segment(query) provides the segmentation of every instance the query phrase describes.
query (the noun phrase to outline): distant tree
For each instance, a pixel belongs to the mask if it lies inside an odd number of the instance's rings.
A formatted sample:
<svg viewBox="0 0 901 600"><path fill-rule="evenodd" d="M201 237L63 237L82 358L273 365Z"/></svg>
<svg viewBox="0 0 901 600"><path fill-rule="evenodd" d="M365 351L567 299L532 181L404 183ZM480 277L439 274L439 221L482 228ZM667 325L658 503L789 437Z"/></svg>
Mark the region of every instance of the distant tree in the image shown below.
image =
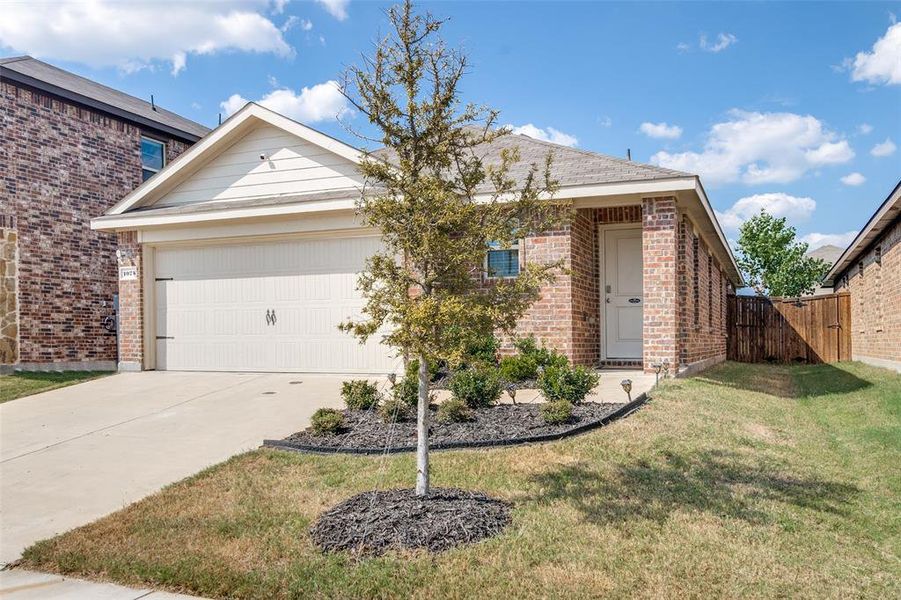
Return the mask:
<svg viewBox="0 0 901 600"><path fill-rule="evenodd" d="M762 210L759 214L753 216L741 225L738 243L739 256L738 263L748 283L758 294L781 297L794 297L812 293L829 269L829 264L824 260L807 256L808 244L796 240L796 230L786 224L786 218L776 218Z"/></svg>
<svg viewBox="0 0 901 600"><path fill-rule="evenodd" d="M428 439L429 366L438 360L460 361L467 342L500 329L508 332L539 295L540 286L553 280L558 264L526 263L516 278L498 280L490 287L481 286L485 255L492 243L505 248L531 233L553 229L567 216L566 204L552 199L557 186L551 176L552 157L525 170L525 179L512 177L510 170L520 157L516 148L505 150L498 161L486 165L479 150L510 131L497 127L498 111L461 102L459 84L469 65L464 54L447 48L438 35L443 22L428 14L416 15L409 1L386 12L394 31L378 42L372 56L363 56L363 65L348 69L341 91L375 127L385 151L365 156L360 166L369 188L357 204L363 224L380 230L385 249L371 257L357 283L366 300L361 319L342 323L342 328L364 340L375 334L406 356L418 358L417 463L416 494L426 496L429 490Z"/></svg>

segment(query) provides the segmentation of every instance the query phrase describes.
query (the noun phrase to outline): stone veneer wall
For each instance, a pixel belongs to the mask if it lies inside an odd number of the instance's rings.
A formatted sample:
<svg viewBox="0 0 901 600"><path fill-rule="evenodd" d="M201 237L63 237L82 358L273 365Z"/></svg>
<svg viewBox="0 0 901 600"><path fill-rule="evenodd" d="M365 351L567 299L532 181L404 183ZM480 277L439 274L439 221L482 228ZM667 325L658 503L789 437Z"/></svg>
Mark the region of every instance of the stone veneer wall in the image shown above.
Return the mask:
<svg viewBox="0 0 901 600"><path fill-rule="evenodd" d="M852 358L901 371L901 218L897 220L875 240L858 259L836 282L835 291L848 291L851 295Z"/></svg>
<svg viewBox="0 0 901 600"><path fill-rule="evenodd" d="M0 82L0 153L4 167L0 172L0 214L13 214L18 222L19 361L23 364L74 367L111 366L116 358L116 335L101 328L102 317L112 313L112 301L117 289L116 235L90 230L90 219L101 215L141 183L140 139L143 131L136 125L11 82ZM149 132L145 133L167 143L167 160L172 160L187 148L187 144Z"/></svg>
<svg viewBox="0 0 901 600"><path fill-rule="evenodd" d="M0 365L10 365L18 361L18 327L17 280L17 232L15 226L15 219L8 215L0 215Z"/></svg>

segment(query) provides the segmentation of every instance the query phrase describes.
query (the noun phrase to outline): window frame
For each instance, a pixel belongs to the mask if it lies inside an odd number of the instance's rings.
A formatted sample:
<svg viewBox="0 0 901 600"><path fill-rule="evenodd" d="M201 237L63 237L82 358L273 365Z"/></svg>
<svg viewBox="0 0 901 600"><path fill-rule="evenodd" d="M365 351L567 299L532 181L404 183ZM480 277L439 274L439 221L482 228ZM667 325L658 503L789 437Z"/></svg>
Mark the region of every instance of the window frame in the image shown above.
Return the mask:
<svg viewBox="0 0 901 600"><path fill-rule="evenodd" d="M508 247L501 247L495 242L489 243L489 248L486 250L483 262L483 269L486 280L493 280L516 279L520 274L522 265L521 248L521 240L517 240ZM515 251L516 251L516 274L512 275L492 275L489 266L489 255L493 252ZM490 247L495 243L499 247Z"/></svg>
<svg viewBox="0 0 901 600"><path fill-rule="evenodd" d="M159 169L154 169L153 167L149 167L144 164L143 157L143 151L141 151L142 158L141 159L141 165L142 183L148 180L165 168L166 164L166 154L167 144L163 141L147 135L141 135L140 139L142 146L145 141L154 143L160 145L161 149L161 165ZM150 176L144 179L144 171L151 172Z"/></svg>

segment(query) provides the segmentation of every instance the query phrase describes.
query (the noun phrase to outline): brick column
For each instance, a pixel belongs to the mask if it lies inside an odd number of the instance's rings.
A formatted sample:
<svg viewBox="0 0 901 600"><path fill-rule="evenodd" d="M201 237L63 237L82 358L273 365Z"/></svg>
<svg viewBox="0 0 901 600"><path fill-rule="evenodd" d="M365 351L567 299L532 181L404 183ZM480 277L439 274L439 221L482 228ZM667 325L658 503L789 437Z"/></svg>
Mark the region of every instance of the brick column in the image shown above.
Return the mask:
<svg viewBox="0 0 901 600"><path fill-rule="evenodd" d="M142 256L140 245L137 241L137 232L118 232L118 250L117 254L119 267L134 267L138 271L135 279L123 280L121 276L118 284L119 290L119 334L118 345L119 349L118 366L119 371L141 371L143 363L143 342L144 320Z"/></svg>
<svg viewBox="0 0 901 600"><path fill-rule="evenodd" d="M671 364L671 374L678 368L679 360L677 294L678 216L674 197L655 197L642 199L644 316L643 327L643 361L645 371L653 371L651 364L667 361Z"/></svg>
<svg viewBox="0 0 901 600"><path fill-rule="evenodd" d="M11 365L18 362L19 356L19 330L17 284L18 258L17 250L18 246L17 239L16 219L11 215L0 214L0 365Z"/></svg>

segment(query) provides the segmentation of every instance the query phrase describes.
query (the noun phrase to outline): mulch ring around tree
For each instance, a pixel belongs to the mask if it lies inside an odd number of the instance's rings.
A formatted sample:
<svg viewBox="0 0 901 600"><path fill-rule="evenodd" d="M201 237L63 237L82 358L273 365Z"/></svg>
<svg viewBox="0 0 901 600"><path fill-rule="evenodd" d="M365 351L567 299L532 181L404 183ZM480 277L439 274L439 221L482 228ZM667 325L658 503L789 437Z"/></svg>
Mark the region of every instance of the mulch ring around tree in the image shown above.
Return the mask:
<svg viewBox="0 0 901 600"><path fill-rule="evenodd" d="M359 557L380 555L389 550L412 550L423 549L432 552L440 552L459 545L473 543L500 534L510 522L511 504L477 492L449 488L432 490L428 498L417 497L412 489L399 489L367 492L354 496L322 514L310 529L311 538L319 548L326 552L346 551Z"/></svg>
<svg viewBox="0 0 901 600"><path fill-rule="evenodd" d="M503 404L471 411L474 417L469 421L458 423L441 423L436 420L434 405L430 420L429 439L432 449L498 446L512 444L555 440L600 426L633 410L645 400L643 396L627 404L598 403L588 402L574 406L573 417L565 423L552 425L545 422L540 411L541 404L535 403L514 405ZM317 434L308 429L293 434L282 440L266 440L263 446L308 452L373 454L414 451L416 444L416 426L414 421L385 423L376 411L344 410L344 430L334 434Z"/></svg>

